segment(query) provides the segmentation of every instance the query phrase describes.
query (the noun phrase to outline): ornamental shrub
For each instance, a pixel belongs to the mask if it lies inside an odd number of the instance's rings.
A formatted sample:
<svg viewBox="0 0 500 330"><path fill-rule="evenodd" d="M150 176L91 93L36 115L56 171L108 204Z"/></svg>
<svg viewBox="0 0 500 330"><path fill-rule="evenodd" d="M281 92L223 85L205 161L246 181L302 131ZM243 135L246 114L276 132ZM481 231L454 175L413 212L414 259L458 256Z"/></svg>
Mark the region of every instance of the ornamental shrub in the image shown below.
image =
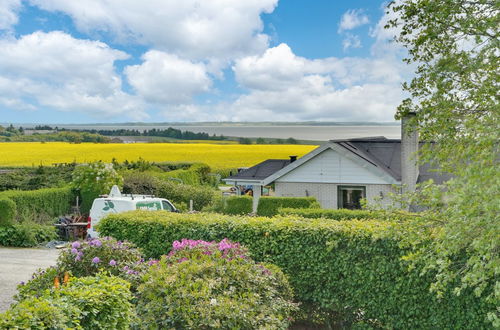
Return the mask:
<svg viewBox="0 0 500 330"><path fill-rule="evenodd" d="M16 206L15 202L8 198L4 197L0 197L0 226L11 224L14 220L16 213Z"/></svg>
<svg viewBox="0 0 500 330"><path fill-rule="evenodd" d="M49 297L30 297L20 302L12 307L4 313L0 315L0 329L83 329L80 325L79 318L81 311L74 305L60 299Z"/></svg>
<svg viewBox="0 0 500 330"><path fill-rule="evenodd" d="M216 191L209 187L198 186L194 186L183 184L178 183L170 181L162 181L159 185L156 195L161 198L165 198L169 200L174 203L184 203L189 205L190 200L193 200L193 204L194 210L200 211L204 207L212 203L215 197Z"/></svg>
<svg viewBox="0 0 500 330"><path fill-rule="evenodd" d="M181 329L202 329L213 328L236 329L287 329L291 320L291 313L297 308L292 302L292 291L284 275L276 266L256 263L249 258L246 249L225 239L217 243L184 239L173 243L173 248L169 255L164 257L145 274L143 284L139 286L137 311L145 328L154 329L176 328Z"/></svg>
<svg viewBox="0 0 500 330"><path fill-rule="evenodd" d="M30 223L26 223L9 225L7 226L0 226L0 246L23 247L34 247L46 242L57 239L58 235L54 226L46 225L42 225L34 223Z"/></svg>
<svg viewBox="0 0 500 330"><path fill-rule="evenodd" d="M32 275L31 279L27 282L21 282L17 288L18 292L16 296L15 295L15 300L22 301L31 297L41 297L51 293L46 291L54 290L54 283L57 277L60 284L65 282L65 278L66 276L68 281L71 276L69 272L65 274L55 267L53 266L45 269L39 269Z"/></svg>
<svg viewBox="0 0 500 330"><path fill-rule="evenodd" d="M280 208L320 208L319 204L315 197L263 197L259 199L259 204L257 210L257 214L261 216L265 216L269 217L277 215Z"/></svg>
<svg viewBox="0 0 500 330"><path fill-rule="evenodd" d="M252 212L252 205L253 201L252 197L248 196L230 196L224 201L225 205L223 209L222 213L226 214L235 215L244 215L248 214Z"/></svg>
<svg viewBox="0 0 500 330"><path fill-rule="evenodd" d="M247 247L252 258L259 262L269 262L279 266L288 277L296 295L303 307L311 306L333 314L344 314L352 320L366 321L376 320L382 328L490 328L486 315L492 306L466 289L458 297L451 292L452 284L442 292L442 298L438 299L430 290L433 273L422 274L422 269L417 265L411 269L402 257L411 253L411 248L402 246L399 231L404 233L405 223L373 220L369 221L350 220L346 221L334 221L322 219L304 219L291 216L270 218L260 217L239 217L205 213L195 214L155 213L140 211L109 215L99 223L99 231L104 235L110 235L120 239L128 239L143 249L146 256L156 257L169 252L172 248L164 244L187 237L209 241L227 238L239 242ZM492 291L492 285L484 289Z"/></svg>
<svg viewBox="0 0 500 330"><path fill-rule="evenodd" d="M57 267L60 272L68 271L77 277L92 276L102 271L106 271L113 275L119 276L123 276L124 273L130 275L137 275L135 269L142 261L141 252L130 243L118 241L109 237L104 237L81 241L75 241L67 248L60 253L57 263Z"/></svg>
<svg viewBox="0 0 500 330"><path fill-rule="evenodd" d="M49 188L27 191L16 190L0 192L0 198L8 198L16 204L16 222L30 221L44 224L48 224L52 222L54 217L64 215L70 212L71 206L75 200L75 194L70 187L66 187L62 188Z"/></svg>
<svg viewBox="0 0 500 330"><path fill-rule="evenodd" d="M131 302L132 296L130 289L130 283L120 278L101 274L91 277L76 278L70 281L69 285L61 286L60 290L55 290L54 295L74 306L80 310L79 319L80 325L85 329L129 329L130 325L135 319L135 314L133 306Z"/></svg>

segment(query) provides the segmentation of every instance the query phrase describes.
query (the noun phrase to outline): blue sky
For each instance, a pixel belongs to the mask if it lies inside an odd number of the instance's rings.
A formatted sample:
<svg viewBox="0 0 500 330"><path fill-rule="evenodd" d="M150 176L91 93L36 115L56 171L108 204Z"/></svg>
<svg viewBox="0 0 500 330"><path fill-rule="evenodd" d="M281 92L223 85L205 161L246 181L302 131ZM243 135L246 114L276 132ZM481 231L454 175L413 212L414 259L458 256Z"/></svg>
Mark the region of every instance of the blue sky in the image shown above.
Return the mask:
<svg viewBox="0 0 500 330"><path fill-rule="evenodd" d="M384 12L384 2L363 0L344 1L318 0L308 2L296 0L229 0L225 1L173 0L136 1L132 0L1 0L0 5L0 122L27 123L81 123L142 121L146 122L231 121L392 121L396 107L403 97L400 84L411 76L411 70L401 62L403 50L389 41L395 32L381 28L388 17Z"/></svg>

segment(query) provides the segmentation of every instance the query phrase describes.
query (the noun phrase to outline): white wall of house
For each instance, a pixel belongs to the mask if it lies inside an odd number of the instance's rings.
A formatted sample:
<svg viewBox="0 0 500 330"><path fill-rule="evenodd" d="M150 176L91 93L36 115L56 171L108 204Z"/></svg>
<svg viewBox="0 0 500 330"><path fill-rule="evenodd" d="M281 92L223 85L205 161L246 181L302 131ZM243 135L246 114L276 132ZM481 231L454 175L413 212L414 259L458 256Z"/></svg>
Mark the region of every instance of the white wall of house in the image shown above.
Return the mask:
<svg viewBox="0 0 500 330"><path fill-rule="evenodd" d="M393 185L387 184L362 184L350 182L351 183L332 183L280 182L275 182L275 195L281 197L304 197L308 196L315 197L319 202L323 208L333 209L337 209L338 201L337 191L339 185L346 186L364 186L366 189L366 196L368 203L379 203L384 206L390 205L391 201L389 197L390 192L396 193L397 191L393 189ZM381 199L378 201L375 199Z"/></svg>
<svg viewBox="0 0 500 330"><path fill-rule="evenodd" d="M326 150L278 179L276 182L292 182L319 183L372 184L390 184L378 175L368 169L372 165L367 162L365 167L331 149Z"/></svg>

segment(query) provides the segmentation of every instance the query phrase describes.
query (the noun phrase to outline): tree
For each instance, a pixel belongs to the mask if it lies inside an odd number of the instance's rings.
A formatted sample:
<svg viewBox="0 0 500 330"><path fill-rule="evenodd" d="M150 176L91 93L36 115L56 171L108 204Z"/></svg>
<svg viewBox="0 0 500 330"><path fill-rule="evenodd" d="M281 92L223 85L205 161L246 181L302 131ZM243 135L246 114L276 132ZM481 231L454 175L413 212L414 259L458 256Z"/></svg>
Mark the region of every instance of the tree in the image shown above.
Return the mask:
<svg viewBox="0 0 500 330"><path fill-rule="evenodd" d="M421 151L420 157L423 162L431 162L438 165L441 171L451 174L453 178L443 186L424 185L414 197L431 209L419 221L425 221L434 238L429 246L414 237L421 248L415 255L416 260L425 262L426 267L436 272L436 281L433 287L438 293L449 283L459 283L455 290L457 294L465 288L473 288L478 296L482 295L496 307L500 301L500 256L500 173L499 158L500 124L499 93L499 47L500 7L497 0L403 0L392 2L387 9L396 15L386 27L400 30L396 40L407 48L408 54L405 62L417 66L414 79L402 87L412 96L398 106L397 118L414 111L417 115L412 124L419 132L422 141L435 141ZM499 310L490 312L488 316L495 326L500 326Z"/></svg>

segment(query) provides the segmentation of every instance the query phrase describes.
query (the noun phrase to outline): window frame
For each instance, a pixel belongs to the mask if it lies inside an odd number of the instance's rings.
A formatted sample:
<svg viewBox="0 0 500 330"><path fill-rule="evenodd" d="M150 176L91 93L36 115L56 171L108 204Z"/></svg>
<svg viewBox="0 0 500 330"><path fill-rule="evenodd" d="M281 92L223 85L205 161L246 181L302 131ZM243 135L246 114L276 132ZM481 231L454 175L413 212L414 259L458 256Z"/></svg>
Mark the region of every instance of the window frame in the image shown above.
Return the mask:
<svg viewBox="0 0 500 330"><path fill-rule="evenodd" d="M342 191L343 189L360 190L362 191L362 199L366 199L366 186L358 185L338 185L337 188L337 208L340 209L344 209L343 204L343 198Z"/></svg>

